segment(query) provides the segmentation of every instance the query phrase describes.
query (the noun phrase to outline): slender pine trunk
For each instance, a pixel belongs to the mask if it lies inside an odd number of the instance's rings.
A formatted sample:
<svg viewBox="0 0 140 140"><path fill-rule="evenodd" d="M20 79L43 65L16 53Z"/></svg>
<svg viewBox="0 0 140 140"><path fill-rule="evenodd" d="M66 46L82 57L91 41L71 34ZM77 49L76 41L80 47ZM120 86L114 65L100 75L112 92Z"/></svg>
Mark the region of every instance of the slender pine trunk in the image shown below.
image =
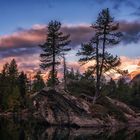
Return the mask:
<svg viewBox="0 0 140 140"><path fill-rule="evenodd" d="M66 60L64 54L63 57L63 61L64 65L63 63L64 67L64 72L63 70L64 74L64 89L66 92L67 88L67 84L66 73L67 68L66 67Z"/></svg>
<svg viewBox="0 0 140 140"><path fill-rule="evenodd" d="M55 43L53 41L53 47L52 45L53 49L53 57L52 70L52 86L54 90L55 88ZM54 40L54 39L53 38L53 40Z"/></svg>
<svg viewBox="0 0 140 140"><path fill-rule="evenodd" d="M99 38L97 35L96 42L96 89L93 101L94 103L100 94L100 81L99 68L99 47L98 49L99 45Z"/></svg>
<svg viewBox="0 0 140 140"><path fill-rule="evenodd" d="M102 60L100 68L99 76L100 80L99 78L99 83L101 83L101 79L103 71L103 67L105 58L105 50L106 36L106 25L104 26L103 37L103 47L102 56Z"/></svg>
<svg viewBox="0 0 140 140"><path fill-rule="evenodd" d="M100 94L101 90L100 92L101 79L103 71L103 67L105 58L105 50L106 36L106 25L104 26L103 37L103 46L102 57L102 61L100 67L99 64L99 52L98 48L99 42L99 38L97 37L96 52L96 61L97 65L96 72L96 79L97 77L96 82L96 91L93 102L95 102L98 97L99 97L101 93Z"/></svg>

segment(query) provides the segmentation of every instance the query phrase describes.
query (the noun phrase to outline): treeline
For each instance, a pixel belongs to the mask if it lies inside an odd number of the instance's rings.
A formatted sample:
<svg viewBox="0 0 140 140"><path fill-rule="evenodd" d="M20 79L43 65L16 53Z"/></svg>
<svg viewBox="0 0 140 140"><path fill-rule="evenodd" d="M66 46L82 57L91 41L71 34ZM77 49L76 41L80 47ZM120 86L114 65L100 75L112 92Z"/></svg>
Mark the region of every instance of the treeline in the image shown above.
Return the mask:
<svg viewBox="0 0 140 140"><path fill-rule="evenodd" d="M140 109L140 79L137 81L133 81L133 80L129 82L127 81L125 76L120 76L120 78L115 80L111 79L113 78L107 79L104 77L102 77L101 84L101 95L104 96L108 96L115 99L119 100L137 109L137 108ZM68 76L69 81L67 86L70 93L76 96L81 96L82 94L85 95L94 96L96 92L96 77L90 74L90 70L85 71L83 74L77 71L73 72L75 71L72 69L68 72L67 78Z"/></svg>
<svg viewBox="0 0 140 140"><path fill-rule="evenodd" d="M9 109L14 110L21 108L26 108L29 104L29 100L28 95L32 93L41 90L45 85L45 84L40 74L42 73L40 71L36 73L35 77L34 75L34 79L32 82L31 79L22 71L23 72L19 72L17 65L15 60L13 59L10 63L6 63L3 67L3 68L0 74L0 108L1 110L5 110Z"/></svg>
<svg viewBox="0 0 140 140"><path fill-rule="evenodd" d="M6 63L3 67L3 68L0 74L0 107L1 111L7 110L16 111L20 109L22 109L30 107L32 103L30 100L30 95L41 90L43 87L47 86L51 86L52 82L49 75L48 80L44 81L41 75L41 72L39 71L36 73L32 80L31 80L29 75L27 78L27 74L23 72L19 72L17 65L15 60L13 59L10 63ZM122 77L115 81L111 78L112 79L108 80L104 77L102 77L101 84L101 94L113 98L117 99L124 102L137 108L140 108L140 82L134 81L135 82L130 82L128 83L125 78L126 77ZM85 73L81 73L77 70L75 70L72 68L68 70L66 70L67 86L67 91L73 95L76 96L80 96L83 94L89 96L94 96L96 92L96 78L89 69L84 72ZM57 80L58 84L64 82L64 77L61 82L57 77Z"/></svg>

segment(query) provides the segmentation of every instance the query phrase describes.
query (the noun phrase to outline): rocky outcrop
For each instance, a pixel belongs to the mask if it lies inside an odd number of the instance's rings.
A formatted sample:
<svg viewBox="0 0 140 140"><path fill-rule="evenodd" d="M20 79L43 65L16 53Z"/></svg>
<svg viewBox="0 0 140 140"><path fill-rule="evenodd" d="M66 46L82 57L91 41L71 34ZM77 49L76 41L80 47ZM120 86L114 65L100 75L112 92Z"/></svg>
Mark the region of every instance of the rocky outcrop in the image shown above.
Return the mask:
<svg viewBox="0 0 140 140"><path fill-rule="evenodd" d="M67 128L63 128L51 127L44 131L40 137L41 140L43 140L50 139L48 140L60 139L61 136L61 139L72 140L78 139L81 140L81 139L84 140L84 139L86 140L90 139L89 140L93 139L94 140L114 140L118 139L127 140L132 140L139 139L140 129L140 128L137 128L137 127L129 129L130 128L115 128L117 127L111 128L99 128L95 129L89 128L81 128L77 129L71 128L72 129Z"/></svg>
<svg viewBox="0 0 140 140"><path fill-rule="evenodd" d="M65 92L61 89L53 90L52 89L44 88L43 90L36 94L32 96L33 101L36 109L36 111L33 115L38 119L42 120L52 125L65 125L69 126L86 127L92 127L113 126L122 126L126 124L129 125L136 123L134 124L140 124L140 117L131 109L125 104L116 100L114 100L108 97L100 97L97 101L97 103L93 105L92 102L90 102L82 98L73 96Z"/></svg>

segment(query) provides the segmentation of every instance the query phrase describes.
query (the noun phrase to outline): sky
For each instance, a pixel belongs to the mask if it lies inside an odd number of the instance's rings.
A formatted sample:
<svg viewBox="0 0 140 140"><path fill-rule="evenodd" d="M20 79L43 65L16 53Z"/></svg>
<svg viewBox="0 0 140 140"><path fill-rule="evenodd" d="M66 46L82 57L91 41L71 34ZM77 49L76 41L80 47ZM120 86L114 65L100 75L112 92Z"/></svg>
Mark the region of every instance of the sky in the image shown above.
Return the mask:
<svg viewBox="0 0 140 140"><path fill-rule="evenodd" d="M1 0L0 3L0 52L0 58L1 60L0 69L2 69L3 64L10 61L11 59L15 58L18 64L19 70L29 71L33 72L39 70L39 54L41 53L41 49L37 45L45 42L46 36L46 26L50 20L59 20L62 24L62 28L63 32L71 34L71 39L72 41L70 45L72 47L72 51L67 55L68 65L71 67L79 68L77 61L78 59L75 55L81 43L90 40L93 34L93 32L89 26L96 21L98 14L102 9L106 8L110 9L111 14L120 25L120 30L125 34L120 44L107 50L115 55L121 56L122 64L121 68L130 70L128 72L140 71L140 0L77 0ZM84 71L84 67L80 69Z"/></svg>

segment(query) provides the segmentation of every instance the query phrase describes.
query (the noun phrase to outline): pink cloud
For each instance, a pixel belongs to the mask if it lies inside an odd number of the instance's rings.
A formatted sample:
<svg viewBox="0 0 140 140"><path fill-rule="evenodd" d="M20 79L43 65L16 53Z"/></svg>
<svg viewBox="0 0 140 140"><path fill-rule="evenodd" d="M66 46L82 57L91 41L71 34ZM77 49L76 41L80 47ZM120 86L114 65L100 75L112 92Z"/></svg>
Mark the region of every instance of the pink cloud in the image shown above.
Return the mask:
<svg viewBox="0 0 140 140"><path fill-rule="evenodd" d="M18 65L19 70L21 71L25 71L27 73L32 75L32 78L36 72L40 69L39 65L40 63L39 59L39 55L35 54L37 55L28 56L24 57L10 57L1 59L0 70L2 70L3 65L7 62L9 62L14 58L16 61ZM128 70L131 75L135 73L135 74L140 73L140 65L139 67L140 58L131 58L123 56L121 56L122 65L120 67L121 69ZM90 66L94 64L94 62L91 62L86 65L80 66L81 65L77 62L71 61L72 62L67 62L67 67L70 68L74 68L76 71L77 69L82 73L86 71L84 70L86 70L88 66ZM62 70L62 66L59 67L59 71L58 75L60 79L61 78L63 77ZM48 78L48 71L42 71L43 74L42 75L45 80ZM113 74L110 75L114 76Z"/></svg>

